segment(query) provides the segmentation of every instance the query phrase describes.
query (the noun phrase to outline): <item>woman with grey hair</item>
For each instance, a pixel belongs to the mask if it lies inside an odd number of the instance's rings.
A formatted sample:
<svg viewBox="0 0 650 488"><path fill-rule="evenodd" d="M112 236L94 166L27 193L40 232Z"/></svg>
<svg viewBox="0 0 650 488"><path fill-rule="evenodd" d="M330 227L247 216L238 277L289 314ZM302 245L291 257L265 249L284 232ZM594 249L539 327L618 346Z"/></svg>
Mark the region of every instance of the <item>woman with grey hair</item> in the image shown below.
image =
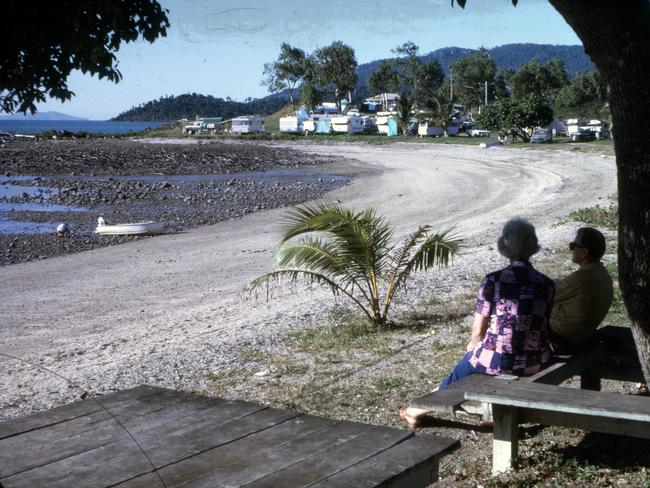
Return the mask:
<svg viewBox="0 0 650 488"><path fill-rule="evenodd" d="M507 266L484 277L478 291L471 337L467 345L466 353L450 374L434 391L441 389L472 374L485 374L492 375L507 374L526 376L536 373L547 364L551 356L548 342L549 320L555 290L554 283L551 279L534 269L528 259L540 249L534 226L522 218L516 217L507 221L497 242L498 251L511 262ZM414 429L427 410L401 406L399 414Z"/></svg>

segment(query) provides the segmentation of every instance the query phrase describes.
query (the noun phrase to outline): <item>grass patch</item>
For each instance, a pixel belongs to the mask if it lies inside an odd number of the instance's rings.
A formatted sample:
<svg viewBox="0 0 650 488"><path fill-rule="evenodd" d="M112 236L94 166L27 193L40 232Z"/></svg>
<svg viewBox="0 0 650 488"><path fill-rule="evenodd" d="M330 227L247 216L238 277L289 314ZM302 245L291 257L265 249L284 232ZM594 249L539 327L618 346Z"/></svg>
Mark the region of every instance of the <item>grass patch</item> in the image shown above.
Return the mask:
<svg viewBox="0 0 650 488"><path fill-rule="evenodd" d="M618 225L618 205L613 203L606 207L598 205L592 207L582 208L570 213L564 223L571 221L583 222L592 226L616 230Z"/></svg>
<svg viewBox="0 0 650 488"><path fill-rule="evenodd" d="M361 314L346 308L338 306L332 309L325 318L325 325L319 328L300 331L289 334L289 345L299 350L312 353L319 353L328 352L333 355L348 352L355 349L368 350L385 353L388 341L386 335L373 328L370 322Z"/></svg>

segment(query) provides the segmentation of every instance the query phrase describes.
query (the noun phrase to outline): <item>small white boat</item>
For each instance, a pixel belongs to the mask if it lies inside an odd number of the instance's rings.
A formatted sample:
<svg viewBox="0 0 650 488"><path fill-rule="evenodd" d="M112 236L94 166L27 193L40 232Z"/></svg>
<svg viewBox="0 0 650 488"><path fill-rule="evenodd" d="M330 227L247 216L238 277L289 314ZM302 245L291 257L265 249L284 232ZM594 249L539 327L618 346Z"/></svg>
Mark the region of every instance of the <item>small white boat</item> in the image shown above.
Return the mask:
<svg viewBox="0 0 650 488"><path fill-rule="evenodd" d="M115 224L111 225L106 223L102 217L98 217L98 224L95 233L102 235L146 235L159 234L163 232L165 226L165 222L153 222L153 221L134 223Z"/></svg>

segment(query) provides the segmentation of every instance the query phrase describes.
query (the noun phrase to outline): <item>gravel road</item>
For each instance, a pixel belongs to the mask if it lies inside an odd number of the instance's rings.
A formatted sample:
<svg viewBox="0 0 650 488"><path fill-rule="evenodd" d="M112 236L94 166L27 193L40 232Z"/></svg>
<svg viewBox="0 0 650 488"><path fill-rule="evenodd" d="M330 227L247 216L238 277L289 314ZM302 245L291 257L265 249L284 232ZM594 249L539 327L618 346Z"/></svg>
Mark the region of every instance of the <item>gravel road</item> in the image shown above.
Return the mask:
<svg viewBox="0 0 650 488"><path fill-rule="evenodd" d="M276 225L284 210L276 208L193 230L60 257L3 267L0 285L0 370L0 419L11 418L79 399L81 388L95 395L144 384L202 392L211 373L221 373L239 366L236 351L249 346L267 343L295 329L316 326L331 305L331 296L318 288L304 294L279 288L270 301L242 298L241 291L250 280L272 268L272 255L279 237ZM434 289L440 297L476 282L477 276L504 263L493 247L504 220L515 215L525 216L536 225L545 251L566 244L576 226L554 225L574 209L607 203L615 192L615 162L611 156L554 151L411 144L370 145L350 144L317 145L286 143L275 147L322 155L357 174L349 184L325 195L357 208L372 204L395 225L400 236L422 224L443 227L454 224L465 239L465 247L450 269L418 275L400 305L411 308Z"/></svg>

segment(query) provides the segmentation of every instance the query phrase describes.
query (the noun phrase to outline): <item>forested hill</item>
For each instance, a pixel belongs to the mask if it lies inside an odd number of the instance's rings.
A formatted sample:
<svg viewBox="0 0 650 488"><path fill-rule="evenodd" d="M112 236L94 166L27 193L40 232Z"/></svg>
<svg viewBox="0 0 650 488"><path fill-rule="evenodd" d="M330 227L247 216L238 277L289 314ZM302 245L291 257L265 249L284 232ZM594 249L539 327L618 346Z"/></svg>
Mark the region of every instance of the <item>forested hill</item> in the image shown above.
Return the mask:
<svg viewBox="0 0 650 488"><path fill-rule="evenodd" d="M168 96L147 102L120 114L112 120L119 121L174 121L185 118L192 119L197 115L202 116L217 116L229 118L244 114L269 114L275 112L286 105L287 101L286 94L273 95L244 102L240 102L193 93L176 96Z"/></svg>
<svg viewBox="0 0 650 488"><path fill-rule="evenodd" d="M113 119L117 121L173 121L185 118L193 118L197 115L204 116L219 116L227 118L245 114L272 114L288 103L287 93L276 94L241 102L193 93L176 96L168 96L147 102L122 113ZM517 69L523 64L535 59L543 63L555 58L564 60L568 74L571 78L578 72L593 69L593 65L582 46L576 45L569 46L530 44L508 44L489 49L490 55L498 68L510 68ZM469 54L473 50L459 47L445 47L420 57L425 60L436 59L447 74L449 64ZM357 71L359 79L357 96L366 97L365 83L368 77L384 59L358 65Z"/></svg>
<svg viewBox="0 0 650 488"><path fill-rule="evenodd" d="M593 64L581 45L554 45L518 43L499 46L488 50L492 59L498 68L508 68L517 69L523 64L536 59L543 65L552 59L560 59L564 61L567 73L572 79L576 73L593 69ZM457 60L470 54L472 49L456 47L445 47L421 56L422 60L434 59L438 61L447 76L449 72L449 65ZM374 61L359 65L357 71L360 86L364 86L369 75L377 69L378 65L389 58Z"/></svg>

